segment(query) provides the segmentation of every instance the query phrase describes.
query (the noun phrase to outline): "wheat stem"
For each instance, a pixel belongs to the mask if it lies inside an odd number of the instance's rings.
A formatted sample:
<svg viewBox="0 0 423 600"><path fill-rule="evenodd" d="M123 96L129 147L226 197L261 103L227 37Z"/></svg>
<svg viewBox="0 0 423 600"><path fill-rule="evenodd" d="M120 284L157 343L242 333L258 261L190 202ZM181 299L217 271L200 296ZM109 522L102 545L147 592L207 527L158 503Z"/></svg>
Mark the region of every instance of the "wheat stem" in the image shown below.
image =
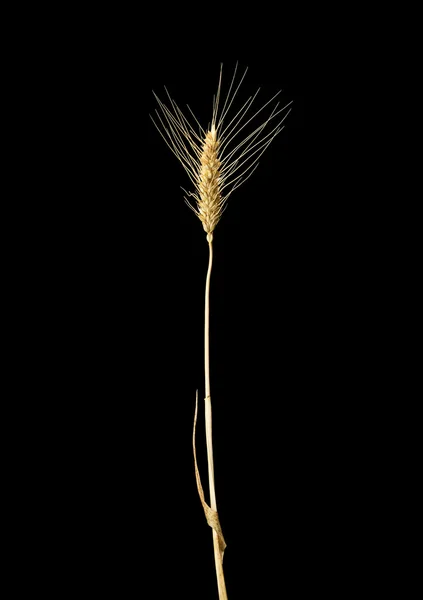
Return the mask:
<svg viewBox="0 0 423 600"><path fill-rule="evenodd" d="M213 244L212 239L209 242L209 262L206 280L205 299L205 328L204 332L205 350L204 356L205 360L205 386L206 398L210 396L210 371L209 348L209 325L210 303L210 284L213 256ZM212 238L212 233L207 236ZM211 507L215 510L215 507Z"/></svg>
<svg viewBox="0 0 423 600"><path fill-rule="evenodd" d="M217 512L216 494L215 489L213 451L212 428L212 413L210 384L209 327L210 303L210 284L213 256L212 234L208 234L207 238L209 242L209 262L206 280L205 297L205 325L204 336L205 346L204 350L205 366L205 414L206 436L210 501L210 505L213 510ZM212 532L213 536L214 556L219 596L219 600L227 600L227 595L223 569L223 557L219 545L219 540L217 532L213 528Z"/></svg>

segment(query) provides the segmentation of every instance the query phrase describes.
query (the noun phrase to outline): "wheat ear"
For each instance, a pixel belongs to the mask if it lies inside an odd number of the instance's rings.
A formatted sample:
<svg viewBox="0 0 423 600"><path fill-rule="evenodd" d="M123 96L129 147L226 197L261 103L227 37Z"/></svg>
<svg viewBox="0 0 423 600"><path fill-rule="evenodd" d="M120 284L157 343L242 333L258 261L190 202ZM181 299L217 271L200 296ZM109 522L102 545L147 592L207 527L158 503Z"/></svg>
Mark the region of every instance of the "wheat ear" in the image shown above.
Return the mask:
<svg viewBox="0 0 423 600"><path fill-rule="evenodd" d="M259 158L283 127L283 122L291 110L286 111L291 102L278 110L279 102L275 105L269 115L258 125L253 125L250 132L240 142L238 136L245 127L254 121L279 93L272 98L251 115L250 110L260 90L247 99L237 112L233 114L233 103L247 72L237 81L237 63L222 109L220 101L222 85L222 64L217 93L213 100L212 124L205 130L201 126L189 108L194 124L188 119L166 91L170 105L170 109L155 95L160 111L156 110L156 119L152 117L154 124L165 141L185 169L195 190L186 192L185 201L201 221L206 234L209 247L209 261L206 279L205 302L204 356L205 364L205 412L210 506L206 503L197 464L195 442L198 396L195 411L193 437L194 464L198 490L208 524L212 527L216 575L220 600L227 600L227 595L223 567L223 553L226 546L221 529L217 510L214 471L212 431L212 413L210 381L209 330L210 304L210 283L213 260L213 233L227 205L227 201L232 192L250 177L257 166ZM284 116L273 126L268 125L282 112ZM188 197L194 198L195 204L189 202Z"/></svg>

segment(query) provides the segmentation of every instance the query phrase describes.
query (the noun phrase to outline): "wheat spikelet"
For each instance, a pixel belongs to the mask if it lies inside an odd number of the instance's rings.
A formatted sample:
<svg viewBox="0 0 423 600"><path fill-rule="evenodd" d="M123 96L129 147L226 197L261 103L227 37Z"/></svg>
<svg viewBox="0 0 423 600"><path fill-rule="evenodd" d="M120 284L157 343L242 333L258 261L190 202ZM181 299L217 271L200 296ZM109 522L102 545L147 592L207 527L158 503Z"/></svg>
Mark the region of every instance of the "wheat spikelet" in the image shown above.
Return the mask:
<svg viewBox="0 0 423 600"><path fill-rule="evenodd" d="M199 174L199 181L198 185L199 189L198 214L209 240L220 218L222 212L221 205L220 180L220 174L219 169L221 165L218 156L219 143L214 126L212 126L211 131L208 131L203 145L200 161L201 166Z"/></svg>
<svg viewBox="0 0 423 600"><path fill-rule="evenodd" d="M153 122L167 144L185 169L194 187L194 191L186 191L185 201L201 221L209 242L213 239L213 232L225 209L227 201L232 192L248 179L256 169L260 157L280 131L284 128L282 124L291 109L286 112L279 122L270 129L268 124L289 107L292 101L278 110L278 102L267 117L240 141L237 139L242 130L253 121L278 96L279 92L254 113L250 116L250 110L260 90L246 100L240 109L232 116L234 102L248 69L246 69L239 82L236 84L237 64L222 108L220 110L220 100L222 85L222 64L217 93L214 98L211 126L204 130L188 106L195 125L186 117L165 88L170 103L168 107L154 94L161 112L156 110L156 120L152 117ZM194 198L195 204L191 203L187 198Z"/></svg>

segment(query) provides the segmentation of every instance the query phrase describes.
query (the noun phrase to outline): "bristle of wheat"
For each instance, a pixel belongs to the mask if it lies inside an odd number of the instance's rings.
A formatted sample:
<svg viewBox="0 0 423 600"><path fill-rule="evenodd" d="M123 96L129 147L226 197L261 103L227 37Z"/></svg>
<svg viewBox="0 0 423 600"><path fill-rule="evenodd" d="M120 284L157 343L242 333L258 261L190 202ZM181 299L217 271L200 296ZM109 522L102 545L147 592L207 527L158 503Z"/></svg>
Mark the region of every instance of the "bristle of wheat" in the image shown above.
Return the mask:
<svg viewBox="0 0 423 600"><path fill-rule="evenodd" d="M202 223L205 232L211 234L215 228L221 216L220 169L221 164L218 157L219 142L216 131L213 125L210 132L208 131L202 146L202 152L200 160L200 167L198 177L198 187L199 195L197 203L198 205L198 215Z"/></svg>

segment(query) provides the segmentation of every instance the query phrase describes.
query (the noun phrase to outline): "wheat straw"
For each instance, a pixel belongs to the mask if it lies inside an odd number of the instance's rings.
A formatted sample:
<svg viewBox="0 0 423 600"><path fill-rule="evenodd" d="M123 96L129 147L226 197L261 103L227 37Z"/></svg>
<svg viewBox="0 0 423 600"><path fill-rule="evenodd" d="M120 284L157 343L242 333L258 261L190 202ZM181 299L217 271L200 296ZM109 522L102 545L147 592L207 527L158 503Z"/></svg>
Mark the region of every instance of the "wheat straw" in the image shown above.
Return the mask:
<svg viewBox="0 0 423 600"><path fill-rule="evenodd" d="M205 371L205 410L210 506L205 501L197 464L195 448L195 430L197 414L197 402L195 414L193 438L195 471L199 493L207 521L213 530L213 541L219 600L228 600L223 570L223 555L225 544L218 517L214 476L209 346L210 282L213 257L213 233L225 209L232 192L248 179L257 167L260 158L273 140L284 127L283 123L291 109L287 110L292 101L280 108L278 101L270 111L271 104L280 93L276 94L257 110L251 110L260 90L248 98L236 112L233 107L242 83L247 73L247 68L237 83L237 63L224 101L221 107L223 65L221 65L217 92L213 99L211 124L204 130L191 109L187 107L192 120L187 118L165 88L169 105L164 104L154 93L159 109L155 111L156 118L151 117L161 136L183 166L193 186L193 191L185 191L184 200L201 221L206 234L209 247L209 262L206 279L205 300L204 359ZM268 107L270 113L262 120L256 120ZM242 138L238 137L249 125L251 130ZM283 114L276 122L274 119Z"/></svg>

